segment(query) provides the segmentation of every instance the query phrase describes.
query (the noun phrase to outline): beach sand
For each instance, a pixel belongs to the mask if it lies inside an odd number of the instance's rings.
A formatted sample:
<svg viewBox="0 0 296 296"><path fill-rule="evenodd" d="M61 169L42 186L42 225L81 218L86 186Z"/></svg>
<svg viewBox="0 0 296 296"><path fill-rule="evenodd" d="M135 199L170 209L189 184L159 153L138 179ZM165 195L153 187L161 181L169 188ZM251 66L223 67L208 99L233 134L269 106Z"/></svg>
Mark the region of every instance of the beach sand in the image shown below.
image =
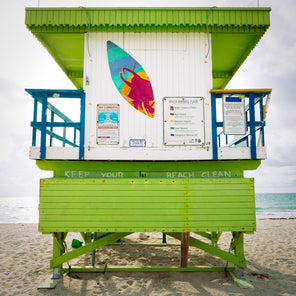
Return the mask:
<svg viewBox="0 0 296 296"><path fill-rule="evenodd" d="M250 235L245 235L245 254L248 264L245 274L253 283L255 289L241 289L234 284L228 274L227 278L224 272L118 272L73 274L72 277L64 276L56 288L51 290L37 290L38 286L52 274L49 265L52 249L52 236L39 234L37 224L0 224L0 231L1 242L0 249L1 276L0 281L0 295L6 296L13 295L77 295L85 296L96 295L203 295L259 295L280 295L287 296L296 295L296 219L284 220L257 220L257 233ZM163 247L126 245L106 247L96 252L96 264L140 266L179 266L180 246ZM202 251L190 247L189 256L189 266L225 266L227 262L207 254ZM138 233L124 239L126 243L138 242L147 243L161 243L161 234L153 234L149 233L150 237L144 241L139 239ZM91 265L91 254L87 254L82 257L70 262L71 265ZM229 250L230 233L224 233L219 244L220 249ZM73 238L81 239L80 234L71 234L67 239L68 248L71 249L71 242ZM176 243L174 239L167 237L168 243Z"/></svg>

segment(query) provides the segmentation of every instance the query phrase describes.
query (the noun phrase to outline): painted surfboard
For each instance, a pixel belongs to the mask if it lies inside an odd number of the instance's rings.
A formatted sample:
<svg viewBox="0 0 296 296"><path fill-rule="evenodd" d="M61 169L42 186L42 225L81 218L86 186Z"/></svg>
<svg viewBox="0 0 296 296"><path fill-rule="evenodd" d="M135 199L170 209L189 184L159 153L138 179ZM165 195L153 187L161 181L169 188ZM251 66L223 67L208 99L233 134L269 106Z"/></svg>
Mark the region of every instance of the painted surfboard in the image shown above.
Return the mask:
<svg viewBox="0 0 296 296"><path fill-rule="evenodd" d="M111 74L112 79L115 85L119 92L125 100L137 110L142 113L152 118L155 116L155 105L152 87L149 79L147 74L139 62L138 62L124 50L111 41L107 41L107 50L109 66Z"/></svg>

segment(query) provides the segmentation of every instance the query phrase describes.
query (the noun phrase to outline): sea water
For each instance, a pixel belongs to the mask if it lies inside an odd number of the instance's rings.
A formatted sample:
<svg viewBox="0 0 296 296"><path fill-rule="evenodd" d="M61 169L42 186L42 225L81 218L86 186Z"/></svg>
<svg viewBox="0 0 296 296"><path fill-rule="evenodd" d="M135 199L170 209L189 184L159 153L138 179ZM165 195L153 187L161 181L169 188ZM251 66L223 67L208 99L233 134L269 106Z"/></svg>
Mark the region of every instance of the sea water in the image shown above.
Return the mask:
<svg viewBox="0 0 296 296"><path fill-rule="evenodd" d="M256 194L256 219L281 218L296 218L296 193L280 193L274 194L269 193L265 194ZM38 211L39 197L0 197L0 223L38 223Z"/></svg>
<svg viewBox="0 0 296 296"><path fill-rule="evenodd" d="M0 197L0 223L38 223L38 211L39 197Z"/></svg>
<svg viewBox="0 0 296 296"><path fill-rule="evenodd" d="M266 193L264 194L256 194L256 219L281 218L296 218L296 193L280 193L274 194Z"/></svg>

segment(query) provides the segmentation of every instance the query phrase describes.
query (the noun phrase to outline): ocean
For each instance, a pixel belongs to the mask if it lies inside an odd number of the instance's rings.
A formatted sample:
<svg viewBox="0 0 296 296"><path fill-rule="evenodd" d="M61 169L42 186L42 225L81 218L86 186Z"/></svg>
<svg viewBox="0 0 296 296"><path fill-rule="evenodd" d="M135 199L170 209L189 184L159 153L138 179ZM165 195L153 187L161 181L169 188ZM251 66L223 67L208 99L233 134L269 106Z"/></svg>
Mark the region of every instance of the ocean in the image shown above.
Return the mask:
<svg viewBox="0 0 296 296"><path fill-rule="evenodd" d="M268 193L255 194L256 198L256 219L281 218L296 218L296 193L278 193L274 194Z"/></svg>
<svg viewBox="0 0 296 296"><path fill-rule="evenodd" d="M278 193L274 194L268 193L261 194L256 194L256 219L281 218L296 218L296 193ZM0 223L38 223L38 211L39 197L0 197Z"/></svg>
<svg viewBox="0 0 296 296"><path fill-rule="evenodd" d="M39 197L0 197L0 223L38 223L38 211Z"/></svg>

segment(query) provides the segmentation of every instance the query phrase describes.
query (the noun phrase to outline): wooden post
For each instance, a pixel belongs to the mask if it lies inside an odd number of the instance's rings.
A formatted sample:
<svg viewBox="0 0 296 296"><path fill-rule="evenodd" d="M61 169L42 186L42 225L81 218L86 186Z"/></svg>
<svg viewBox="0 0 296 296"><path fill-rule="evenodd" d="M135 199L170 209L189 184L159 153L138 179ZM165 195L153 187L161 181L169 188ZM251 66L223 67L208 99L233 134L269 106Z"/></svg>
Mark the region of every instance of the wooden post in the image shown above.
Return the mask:
<svg viewBox="0 0 296 296"><path fill-rule="evenodd" d="M53 233L53 255L51 261L51 263L53 259L62 255L65 251L64 245L63 245L65 238L66 240L67 233L61 232L57 232ZM62 263L60 266L53 268L53 279L59 279L61 276L62 272Z"/></svg>
<svg viewBox="0 0 296 296"><path fill-rule="evenodd" d="M232 249L234 249L234 254L239 257L243 260L245 261L244 250L244 233L242 232L233 232L233 240ZM238 267L240 266L235 265L235 274L237 278L244 278L244 268Z"/></svg>
<svg viewBox="0 0 296 296"><path fill-rule="evenodd" d="M188 264L188 258L189 244L190 232L183 232L181 236L181 266L182 268L186 268Z"/></svg>

